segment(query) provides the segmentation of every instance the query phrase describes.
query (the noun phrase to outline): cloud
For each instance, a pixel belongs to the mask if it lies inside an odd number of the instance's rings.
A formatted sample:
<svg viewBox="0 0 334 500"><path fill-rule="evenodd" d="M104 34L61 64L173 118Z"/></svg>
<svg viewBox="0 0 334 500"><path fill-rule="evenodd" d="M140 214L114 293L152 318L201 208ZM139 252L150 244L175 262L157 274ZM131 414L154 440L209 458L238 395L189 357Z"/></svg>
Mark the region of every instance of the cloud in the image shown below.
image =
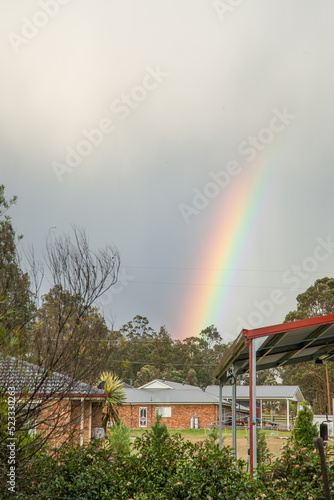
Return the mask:
<svg viewBox="0 0 334 500"><path fill-rule="evenodd" d="M56 226L60 232L72 222L83 225L100 247L112 240L120 249L124 267L141 266L145 268L113 301L117 322L126 323L132 313L146 315L157 325L164 323L174 336L185 335L179 329L185 302L194 285L194 274L178 268L210 267L200 261L203 250L212 242L211 227L217 232L225 197L230 191L222 191L188 227L184 224L177 207L208 182L210 172L220 172L231 159L238 158L238 144L266 126L274 108L286 108L298 117L275 142L268 166L273 180L265 209L252 232L254 238L249 246L245 262L237 265L234 282L239 285L230 291L234 298L228 315L223 317L218 312L209 320L230 335L234 333L236 320L254 295L263 300L256 283L277 287L274 275L263 271L286 269L309 253L316 236L331 233L332 197L330 191L333 179L332 158L333 102L331 98L334 74L331 69L334 42L332 28L333 3L327 0L320 10L310 0L241 2L221 23L211 1L190 0L157 2L152 0L99 1L98 6L86 0L69 2L16 53L7 37L8 32L22 33L22 17L32 20L41 3L30 0L12 3L2 10L1 27L6 42L0 50L4 63L1 90L2 181L11 193L20 195L19 204L14 213L17 225L27 241L41 247L49 227ZM60 184L50 166L55 161L64 161L67 147L76 148L84 130L91 131L106 117L114 119L116 127ZM111 104L141 84L148 68L158 65L170 75L124 120L110 111ZM279 308L273 320L281 320L286 312ZM289 296L285 309L293 307L293 297ZM248 270L259 269L258 274L244 272ZM175 284L155 284L158 280ZM160 269L147 271L151 265Z"/></svg>

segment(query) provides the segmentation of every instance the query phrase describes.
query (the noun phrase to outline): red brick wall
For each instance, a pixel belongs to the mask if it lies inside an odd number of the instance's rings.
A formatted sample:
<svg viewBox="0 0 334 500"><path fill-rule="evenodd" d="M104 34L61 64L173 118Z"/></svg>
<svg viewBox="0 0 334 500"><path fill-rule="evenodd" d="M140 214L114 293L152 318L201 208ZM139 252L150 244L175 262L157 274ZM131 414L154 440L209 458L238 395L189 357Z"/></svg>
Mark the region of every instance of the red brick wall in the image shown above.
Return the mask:
<svg viewBox="0 0 334 500"><path fill-rule="evenodd" d="M50 436L52 444L55 446L60 446L67 439L70 422L70 417L71 409L69 400L56 401L52 401L48 401L48 406L42 409L36 420L36 431L41 432L46 436Z"/></svg>
<svg viewBox="0 0 334 500"><path fill-rule="evenodd" d="M125 405L119 408L119 415L124 424L133 428L139 428L139 410L142 406L147 408L147 428L150 428L152 423L155 421L155 412L156 408L167 407L171 407L171 417L162 418L160 422L165 422L169 429L189 429L191 426L191 417L196 416L198 419L199 427L202 428L211 423L218 420L218 404L213 405L206 404L200 405L196 404L190 405L181 404L177 405L147 405L143 404L141 405ZM132 415L132 423L131 420L131 413ZM230 407L226 410L229 411Z"/></svg>
<svg viewBox="0 0 334 500"><path fill-rule="evenodd" d="M70 438L71 445L79 444L81 440L80 438L82 433L81 424L82 404L84 411L83 443L85 444L89 442L91 435L91 429L102 426L102 414L104 402L92 402L88 400L81 401L80 399L72 400L65 400L49 404L49 408L43 409L37 421L37 425L36 430L49 434L52 430L51 439L52 445L59 446L65 441Z"/></svg>
<svg viewBox="0 0 334 500"><path fill-rule="evenodd" d="M93 402L92 405L92 429L98 427L102 427L102 416L104 405L104 401L103 403L97 402Z"/></svg>

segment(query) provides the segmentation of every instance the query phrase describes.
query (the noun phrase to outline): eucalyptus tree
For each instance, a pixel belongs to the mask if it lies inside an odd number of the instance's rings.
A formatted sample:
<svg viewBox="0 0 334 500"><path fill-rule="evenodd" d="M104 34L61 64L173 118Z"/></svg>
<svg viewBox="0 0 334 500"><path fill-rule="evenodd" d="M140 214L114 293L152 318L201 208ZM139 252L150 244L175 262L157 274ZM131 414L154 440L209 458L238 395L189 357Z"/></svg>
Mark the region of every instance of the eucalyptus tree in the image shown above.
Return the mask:
<svg viewBox="0 0 334 500"><path fill-rule="evenodd" d="M332 413L331 395L334 390L334 368L333 363L316 364L312 362L309 362L296 365L290 365L284 368L280 374L282 381L286 384L299 385L307 401L312 404L313 409L315 413ZM286 315L285 322L298 320L330 314L334 314L334 279L325 277L316 280L314 284L305 291L297 296L297 308Z"/></svg>

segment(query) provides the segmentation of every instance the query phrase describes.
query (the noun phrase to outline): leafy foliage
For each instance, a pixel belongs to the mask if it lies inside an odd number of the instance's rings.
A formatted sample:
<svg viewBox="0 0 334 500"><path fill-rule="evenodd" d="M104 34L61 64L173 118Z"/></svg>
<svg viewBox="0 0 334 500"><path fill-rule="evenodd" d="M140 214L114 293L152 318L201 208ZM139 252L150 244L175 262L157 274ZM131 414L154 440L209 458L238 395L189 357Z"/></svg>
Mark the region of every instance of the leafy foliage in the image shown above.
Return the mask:
<svg viewBox="0 0 334 500"><path fill-rule="evenodd" d="M310 402L315 413L323 414L328 410L327 375L330 389L329 391L332 395L334 388L334 367L332 363L326 365L326 363L314 365L313 361L296 365L287 365L280 373L283 384L290 385L299 385L306 400ZM323 315L332 314L334 311L334 279L325 277L315 281L314 285L310 286L307 290L297 296L297 308L286 315L285 322L299 320Z"/></svg>
<svg viewBox="0 0 334 500"><path fill-rule="evenodd" d="M62 450L56 458L44 457L33 462L24 482L19 483L17 489L18 493L17 498L34 498L38 499L55 498L106 499L120 500L133 499L181 500L218 499L234 500L236 499L255 500L256 485L245 472L243 461L235 462L229 449L209 449L183 441L179 435L168 437L158 450L154 444L154 436L148 433L134 441L137 453L126 456L117 455L110 449L104 449L93 443L84 448Z"/></svg>
<svg viewBox="0 0 334 500"><path fill-rule="evenodd" d="M298 413L293 431L293 438L295 442L298 446L304 447L313 448L313 439L318 436L317 426L313 423L313 414L312 410L308 408L306 404L303 404L302 407Z"/></svg>
<svg viewBox="0 0 334 500"><path fill-rule="evenodd" d="M315 281L314 285L310 286L306 291L297 296L297 309L288 313L284 321L293 321L308 318L330 314L334 313L334 279L326 277Z"/></svg>
<svg viewBox="0 0 334 500"><path fill-rule="evenodd" d="M265 433L259 430L258 429L256 433L257 447L257 463L261 465L265 463L265 462L269 457L270 456L269 451L267 444Z"/></svg>
<svg viewBox="0 0 334 500"><path fill-rule="evenodd" d="M56 284L42 299L42 306L37 310L36 318L31 327L31 338L29 360L39 366L47 366L62 373L66 373L74 378L86 379L89 383L95 378L101 370L101 360L107 359L110 348L108 344L108 329L103 318L97 309L92 306L87 306L80 295L73 295Z"/></svg>
<svg viewBox="0 0 334 500"><path fill-rule="evenodd" d="M260 477L263 482L262 490L266 493L266 497L261 497L276 500L325 500L319 457L317 452L308 448L302 448L292 443L288 443L284 449L281 458L276 460L270 469L266 469L265 473ZM334 467L332 461L328 468L331 488L333 491L334 483ZM329 457L327 454L327 464Z"/></svg>
<svg viewBox="0 0 334 500"><path fill-rule="evenodd" d="M17 499L32 498L38 499L59 498L69 499L74 498L86 499L141 500L155 499L164 500L258 500L267 498L271 500L323 500L324 496L320 465L318 454L306 448L301 448L289 442L284 449L281 458L265 468L259 468L257 480L252 480L246 472L246 464L242 460L235 461L229 448L224 448L220 451L217 446L193 444L177 435L167 437L159 449L155 446L153 433L149 431L135 441L134 453L130 455L115 454L113 448L105 449L94 442L87 446L61 450L56 457L44 455L35 457L24 480L20 480L17 486ZM329 476L332 487L334 478L334 465L329 463Z"/></svg>
<svg viewBox="0 0 334 500"><path fill-rule="evenodd" d="M122 327L119 332L110 332L110 340L112 347L112 353L104 368L113 371L124 381L138 387L156 378L163 378L180 383L185 382L203 387L215 383L212 373L226 351L229 345L225 343L215 327L212 325L204 330L196 337L190 337L183 340L173 340L164 326L157 333L150 327L148 319L139 315Z"/></svg>
<svg viewBox="0 0 334 500"><path fill-rule="evenodd" d="M148 365L144 365L137 373L136 379L134 385L136 387L141 387L141 386L146 384L155 379L159 378L159 371L156 367Z"/></svg>
<svg viewBox="0 0 334 500"><path fill-rule="evenodd" d="M162 447L168 438L169 434L166 423L161 423L162 415L158 414L157 413L155 422L151 425L151 429L148 433L148 434L151 438L151 442L153 447L157 450L161 450Z"/></svg>
<svg viewBox="0 0 334 500"><path fill-rule="evenodd" d="M211 429L210 430L208 436L205 441L205 445L207 449L211 449L218 446L219 433L218 429L213 428ZM224 440L224 436L223 438L223 442Z"/></svg>
<svg viewBox="0 0 334 500"><path fill-rule="evenodd" d="M120 422L118 410L118 407L122 405L125 401L125 397L124 388L122 381L114 374L110 372L102 372L96 384L100 384L108 395L106 403L107 409L103 416L102 423L106 431L108 423L114 423L119 424Z"/></svg>
<svg viewBox="0 0 334 500"><path fill-rule="evenodd" d="M126 456L130 454L130 436L131 432L129 428L125 426L121 421L108 429L108 435L106 436L105 447L111 451L116 455L121 456Z"/></svg>
<svg viewBox="0 0 334 500"><path fill-rule="evenodd" d="M5 189L3 185L0 185L0 348L3 354L18 355L27 343L28 331L28 327L33 316L35 309L34 299L30 289L30 281L28 275L21 270L20 263L20 258L17 249L18 242L22 239L22 236L17 236L12 226L11 219L7 212L14 203L18 200L15 196L8 201L5 196Z"/></svg>
<svg viewBox="0 0 334 500"><path fill-rule="evenodd" d="M194 368L190 368L187 374L186 381L186 383L190 385L197 386L198 384L198 380L196 374L196 372Z"/></svg>

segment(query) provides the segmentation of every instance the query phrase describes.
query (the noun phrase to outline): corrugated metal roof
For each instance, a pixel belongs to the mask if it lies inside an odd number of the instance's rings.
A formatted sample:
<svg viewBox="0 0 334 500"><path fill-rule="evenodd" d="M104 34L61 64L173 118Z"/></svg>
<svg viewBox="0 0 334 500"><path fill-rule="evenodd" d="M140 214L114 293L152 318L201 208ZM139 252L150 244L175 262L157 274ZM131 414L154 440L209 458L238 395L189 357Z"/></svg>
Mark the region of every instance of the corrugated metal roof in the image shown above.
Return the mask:
<svg viewBox="0 0 334 500"><path fill-rule="evenodd" d="M146 389L145 386L150 387L150 383L137 389L135 388L125 388L126 404L219 404L219 397L207 391L208 390L203 391L200 387L168 381L163 381L164 385L170 387L170 391L165 387L161 389ZM224 406L230 406L231 402L223 401ZM248 411L248 409L242 407L241 409ZM153 387L157 386L153 383Z"/></svg>
<svg viewBox="0 0 334 500"><path fill-rule="evenodd" d="M106 397L105 390L93 387L86 383L76 381L71 377L54 372L49 375L47 371L43 368L28 362L20 358L9 358L3 359L0 353L0 388L5 392L10 387L15 387L15 394L20 394L27 390L29 394L36 393L36 395L57 394L72 396L87 396Z"/></svg>
<svg viewBox="0 0 334 500"><path fill-rule="evenodd" d="M214 371L214 376L224 381L228 381L228 371L233 364L239 375L249 370L249 350L248 341L254 339L256 343L256 369L260 370L319 359L324 360L334 360L334 314L266 327L253 330L243 330L229 349L217 367Z"/></svg>
<svg viewBox="0 0 334 500"><path fill-rule="evenodd" d="M143 389L125 389L126 402L135 404L146 403L166 403L170 404L174 403L176 404L180 403L189 404L191 403L196 404L218 404L218 398L213 395L199 389L198 391L190 390L192 391L182 390L172 390L168 391L164 389L160 390L151 391Z"/></svg>
<svg viewBox="0 0 334 500"><path fill-rule="evenodd" d="M288 399L291 401L296 401L300 402L305 401L299 386L275 385L277 386L256 386L256 395L257 399L270 400L284 400ZM236 385L236 393L237 399L249 400L249 386ZM224 385L222 389L222 398L232 399L232 386L228 385ZM215 385L207 387L206 391L218 397L219 390L219 386Z"/></svg>

